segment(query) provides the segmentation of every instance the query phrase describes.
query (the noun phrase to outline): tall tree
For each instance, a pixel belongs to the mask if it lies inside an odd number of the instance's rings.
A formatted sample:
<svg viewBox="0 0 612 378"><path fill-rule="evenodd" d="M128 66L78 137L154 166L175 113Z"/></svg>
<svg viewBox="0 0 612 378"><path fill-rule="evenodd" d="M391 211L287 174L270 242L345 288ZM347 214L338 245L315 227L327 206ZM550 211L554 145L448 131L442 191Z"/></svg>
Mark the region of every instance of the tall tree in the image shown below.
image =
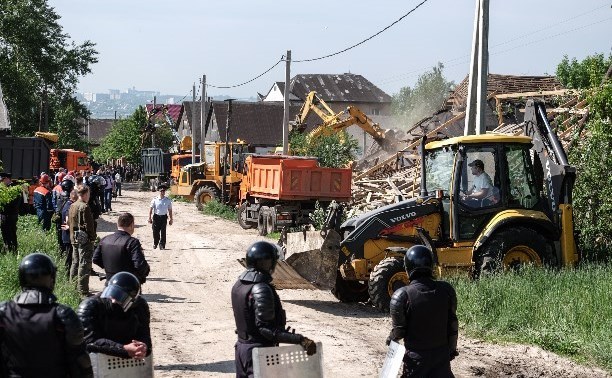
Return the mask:
<svg viewBox="0 0 612 378"><path fill-rule="evenodd" d="M48 5L47 0L3 0L0 9L0 81L4 89L5 100L10 113L12 130L15 135L31 135L46 121L51 124L56 111L62 108L73 96L79 77L91 72L90 66L97 62L94 44L89 41L79 44L69 41L69 35L63 33L59 20L60 16ZM74 115L81 115L82 111L78 111Z"/></svg>
<svg viewBox="0 0 612 378"><path fill-rule="evenodd" d="M401 88L399 93L393 95L392 106L391 104L393 114L401 118L408 128L416 122L427 116L432 114L441 108L454 86L453 81L447 81L443 74L443 63L438 63L435 67L421 75L420 75L414 88L408 86Z"/></svg>

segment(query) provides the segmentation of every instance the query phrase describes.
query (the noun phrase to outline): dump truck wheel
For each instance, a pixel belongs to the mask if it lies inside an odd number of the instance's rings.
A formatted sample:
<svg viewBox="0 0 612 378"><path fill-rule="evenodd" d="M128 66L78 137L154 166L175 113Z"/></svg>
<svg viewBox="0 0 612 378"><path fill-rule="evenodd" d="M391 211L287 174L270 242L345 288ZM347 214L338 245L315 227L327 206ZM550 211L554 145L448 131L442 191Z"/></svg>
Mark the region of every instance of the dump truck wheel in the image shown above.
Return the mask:
<svg viewBox="0 0 612 378"><path fill-rule="evenodd" d="M267 212L266 217L265 215L266 225L266 229L268 233L271 233L276 231L276 212L274 208L270 208Z"/></svg>
<svg viewBox="0 0 612 378"><path fill-rule="evenodd" d="M391 297L394 291L408 284L409 280L404 267L403 260L396 258L386 258L379 263L370 274L370 279L368 283L368 289L371 303L382 312L389 312L390 302Z"/></svg>
<svg viewBox="0 0 612 378"><path fill-rule="evenodd" d="M266 218L267 214L267 210L262 207L259 212L257 225L258 233L260 236L264 236L268 235Z"/></svg>
<svg viewBox="0 0 612 378"><path fill-rule="evenodd" d="M239 207L237 213L237 220L240 226L244 229L251 229L255 227L257 225L247 221L247 212L248 202L243 202Z"/></svg>
<svg viewBox="0 0 612 378"><path fill-rule="evenodd" d="M514 227L499 232L491 238L483 248L476 261L476 267L475 278L482 274L489 274L499 272L503 270L516 270L525 265L532 264L537 266L546 265L552 266L556 265L556 259L552 247L542 235L531 229L523 227Z"/></svg>
<svg viewBox="0 0 612 378"><path fill-rule="evenodd" d="M194 201L198 210L203 210L205 204L213 200L219 200L219 193L218 189L210 186L203 186L196 190L194 197Z"/></svg>
<svg viewBox="0 0 612 378"><path fill-rule="evenodd" d="M335 286L332 290L332 294L341 302L363 302L367 301L369 297L368 290L368 285L359 281L349 281L343 279L340 272L338 271L336 278Z"/></svg>

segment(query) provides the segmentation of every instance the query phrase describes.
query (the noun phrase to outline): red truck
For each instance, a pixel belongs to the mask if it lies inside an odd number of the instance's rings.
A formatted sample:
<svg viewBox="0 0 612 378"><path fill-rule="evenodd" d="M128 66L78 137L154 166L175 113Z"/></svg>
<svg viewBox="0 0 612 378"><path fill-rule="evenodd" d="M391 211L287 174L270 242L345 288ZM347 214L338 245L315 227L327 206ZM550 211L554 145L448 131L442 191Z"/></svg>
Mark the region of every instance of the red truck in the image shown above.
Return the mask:
<svg viewBox="0 0 612 378"><path fill-rule="evenodd" d="M244 229L257 228L261 236L285 227L289 227L312 223L309 215L315 210L315 203L319 202L322 206L327 206L331 201L342 202L347 202L351 200L351 188L352 170L348 168L325 168L319 166L317 158L308 157L269 155L251 155L246 157L242 180L240 186L239 197L238 222Z"/></svg>

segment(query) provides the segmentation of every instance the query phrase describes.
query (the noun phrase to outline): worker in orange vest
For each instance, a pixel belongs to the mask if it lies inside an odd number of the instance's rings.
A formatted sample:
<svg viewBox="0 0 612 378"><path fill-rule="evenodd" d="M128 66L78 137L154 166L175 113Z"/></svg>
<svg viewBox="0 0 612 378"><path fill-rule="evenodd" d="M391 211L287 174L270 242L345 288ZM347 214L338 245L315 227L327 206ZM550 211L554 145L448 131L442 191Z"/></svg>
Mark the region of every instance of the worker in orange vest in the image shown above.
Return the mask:
<svg viewBox="0 0 612 378"><path fill-rule="evenodd" d="M54 211L52 199L51 187L52 183L51 178L46 174L42 174L39 180L39 186L34 191L34 198L33 196L34 207L36 210L38 218L38 223L42 225L43 230L49 230L51 227L51 218Z"/></svg>

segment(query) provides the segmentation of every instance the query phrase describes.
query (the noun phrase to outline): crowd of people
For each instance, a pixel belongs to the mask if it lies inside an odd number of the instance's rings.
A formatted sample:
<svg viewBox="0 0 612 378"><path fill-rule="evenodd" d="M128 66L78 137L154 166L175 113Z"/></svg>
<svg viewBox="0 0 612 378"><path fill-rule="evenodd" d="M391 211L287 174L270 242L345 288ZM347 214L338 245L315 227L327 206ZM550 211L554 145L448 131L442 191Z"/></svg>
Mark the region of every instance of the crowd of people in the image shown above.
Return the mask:
<svg viewBox="0 0 612 378"><path fill-rule="evenodd" d="M131 213L119 213L117 217L117 231L98 240L96 220L102 213L112 211L112 197L121 193L122 173L101 169L94 173L87 173L79 180L69 172L61 172L53 178L41 174L39 187L34 191L38 219L43 229L49 230L53 222L56 226L61 251L70 278L81 295L82 301L76 312L58 303L53 293L57 269L48 255L36 253L26 256L19 265L19 280L22 290L12 301L0 303L0 376L23 377L88 377L93 375L89 353L101 353L116 357L141 359L152 354L149 305L141 295L141 288L150 272L140 241L134 237L135 219ZM457 355L458 324L456 315L457 299L451 284L433 279L434 260L432 250L418 244L405 252L404 265L411 282L393 294L390 305L392 328L386 343L404 341L406 348L402 377L452 377L450 361ZM246 268L230 291L236 329L235 360L236 377L253 377L253 348L275 346L284 343L301 345L309 356L318 351L314 341L286 327L287 317L273 283L272 275L281 254L277 245L260 240L248 248L246 254ZM173 224L172 201L165 196L166 187L161 185L157 196L150 203L148 215L153 230L154 248L166 249L166 224ZM101 293L92 293L88 287L93 263L104 270L105 286ZM17 250L14 226L6 227L8 217L3 215L2 239L9 250ZM5 185L11 185L11 174L0 174ZM19 207L12 203L4 207L3 213Z"/></svg>

